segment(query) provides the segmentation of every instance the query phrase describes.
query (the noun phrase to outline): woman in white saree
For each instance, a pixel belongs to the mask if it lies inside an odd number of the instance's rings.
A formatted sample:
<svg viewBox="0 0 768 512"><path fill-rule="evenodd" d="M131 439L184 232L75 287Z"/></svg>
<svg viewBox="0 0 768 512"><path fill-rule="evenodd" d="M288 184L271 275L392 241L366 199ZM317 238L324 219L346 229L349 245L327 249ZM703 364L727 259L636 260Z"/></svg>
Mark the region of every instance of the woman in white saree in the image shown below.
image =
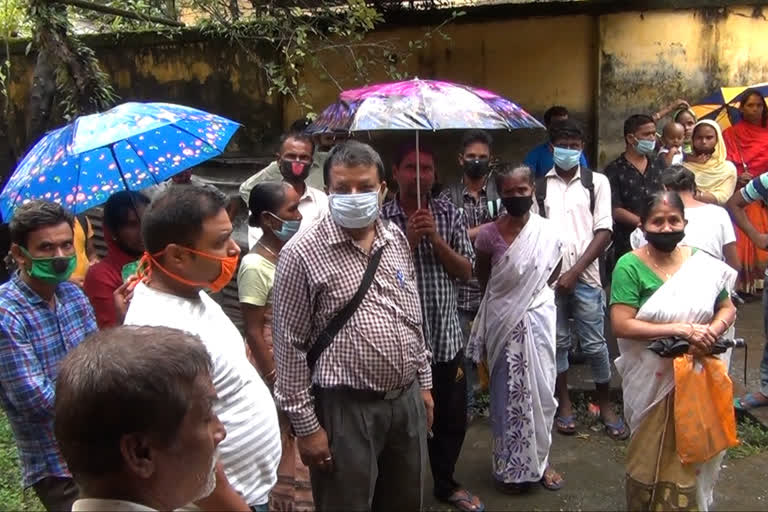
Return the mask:
<svg viewBox="0 0 768 512"><path fill-rule="evenodd" d="M674 336L687 339L696 358L709 354L712 344L734 323L736 311L726 290L732 289L736 276L736 270L702 251L678 245L684 236L685 220L683 203L675 191L653 195L641 216L641 225L649 244L623 256L614 269L611 294L611 316L613 332L618 337L620 355L615 363L623 381L624 413L632 431L627 457L626 493L628 510L707 510L712 501L712 493L724 452L701 464L683 464L677 453L674 416L675 384L673 359L660 357L646 348L651 340Z"/></svg>
<svg viewBox="0 0 768 512"><path fill-rule="evenodd" d="M490 411L493 436L493 469L495 482L501 491L517 494L528 489L533 482L541 482L547 489L556 490L562 486L562 479L548 464L552 424L557 405L554 395L556 374L555 353L555 335L556 317L554 293L548 284L556 278L562 250L556 227L550 221L530 212L534 188L534 178L530 167L503 165L496 171L495 181L507 214L481 228L476 240L478 278L485 293L470 336L467 353L476 362L487 361L490 372Z"/></svg>

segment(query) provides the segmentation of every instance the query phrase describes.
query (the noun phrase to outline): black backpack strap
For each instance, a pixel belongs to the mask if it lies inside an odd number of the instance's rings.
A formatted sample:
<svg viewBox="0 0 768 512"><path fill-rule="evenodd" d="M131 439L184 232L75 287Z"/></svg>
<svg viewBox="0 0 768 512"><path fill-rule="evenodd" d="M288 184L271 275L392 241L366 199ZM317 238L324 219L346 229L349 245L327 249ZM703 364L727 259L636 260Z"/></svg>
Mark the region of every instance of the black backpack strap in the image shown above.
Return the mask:
<svg viewBox="0 0 768 512"><path fill-rule="evenodd" d="M323 331L318 337L306 355L306 359L311 373L313 373L317 362L322 354L330 345L335 337L338 333L357 310L373 281L374 275L378 267L385 246L382 246L373 253L369 261L359 287L357 291L350 301L332 319Z"/></svg>
<svg viewBox="0 0 768 512"><path fill-rule="evenodd" d="M87 239L88 227L90 223L87 217L84 213L80 213L82 214L77 214L76 217Z"/></svg>
<svg viewBox="0 0 768 512"><path fill-rule="evenodd" d="M536 179L535 188L535 192L536 200L539 210L539 215L542 217L546 217L545 202L547 191L547 179L546 175Z"/></svg>
<svg viewBox="0 0 768 512"><path fill-rule="evenodd" d="M593 177L593 171L590 169L582 166L581 171L581 181L583 186L587 189L589 193L590 203L590 213L594 216L595 202L595 193Z"/></svg>
<svg viewBox="0 0 768 512"><path fill-rule="evenodd" d="M464 205L464 185L460 182L458 183L453 183L448 187L450 192L451 202L459 209L463 211Z"/></svg>

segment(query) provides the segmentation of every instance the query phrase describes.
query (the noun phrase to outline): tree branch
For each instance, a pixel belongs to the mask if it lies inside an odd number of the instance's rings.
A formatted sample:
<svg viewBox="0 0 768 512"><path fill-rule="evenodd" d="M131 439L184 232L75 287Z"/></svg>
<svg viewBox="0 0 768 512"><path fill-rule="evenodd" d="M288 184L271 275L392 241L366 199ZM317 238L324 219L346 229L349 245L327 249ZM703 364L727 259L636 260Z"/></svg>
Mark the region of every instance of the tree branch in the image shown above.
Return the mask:
<svg viewBox="0 0 768 512"><path fill-rule="evenodd" d="M105 13L141 21L147 21L168 26L179 27L184 27L185 24L175 20L133 12L123 9L100 4L85 0L46 0L50 3L55 3L73 6L88 10Z"/></svg>

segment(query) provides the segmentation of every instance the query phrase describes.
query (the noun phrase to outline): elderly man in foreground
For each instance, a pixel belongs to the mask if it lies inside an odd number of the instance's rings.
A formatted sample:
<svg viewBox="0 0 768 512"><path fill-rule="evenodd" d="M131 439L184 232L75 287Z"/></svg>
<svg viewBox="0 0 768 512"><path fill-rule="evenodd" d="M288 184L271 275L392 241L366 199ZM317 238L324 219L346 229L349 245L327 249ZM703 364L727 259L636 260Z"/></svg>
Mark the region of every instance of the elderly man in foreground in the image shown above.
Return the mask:
<svg viewBox="0 0 768 512"><path fill-rule="evenodd" d="M196 336L167 327L121 327L96 333L70 353L62 364L57 384L55 411L55 432L63 455L80 490L81 499L74 503L72 511L132 511L173 510L206 497L216 486L216 448L226 435L225 429L212 409L216 394L211 378L212 362L205 347Z"/></svg>

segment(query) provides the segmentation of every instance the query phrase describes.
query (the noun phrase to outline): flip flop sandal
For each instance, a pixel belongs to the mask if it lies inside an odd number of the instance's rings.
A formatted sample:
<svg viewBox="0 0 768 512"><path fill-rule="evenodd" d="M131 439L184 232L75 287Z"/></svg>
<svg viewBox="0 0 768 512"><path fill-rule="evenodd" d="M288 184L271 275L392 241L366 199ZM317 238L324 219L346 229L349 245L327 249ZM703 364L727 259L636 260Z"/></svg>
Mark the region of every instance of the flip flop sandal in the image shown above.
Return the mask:
<svg viewBox="0 0 768 512"><path fill-rule="evenodd" d="M573 435L576 431L576 425L575 420L573 414L568 416L555 416L555 425L558 432L564 435Z"/></svg>
<svg viewBox="0 0 768 512"><path fill-rule="evenodd" d="M627 439L631 435L625 424L623 419L619 417L617 422L612 424L608 423L603 420L604 425L606 434L612 439L616 441L622 441Z"/></svg>
<svg viewBox="0 0 768 512"><path fill-rule="evenodd" d="M751 393L747 393L744 397L734 399L734 408L741 411L746 411L752 409L768 406L768 401L762 401L756 398L755 394Z"/></svg>
<svg viewBox="0 0 768 512"><path fill-rule="evenodd" d="M540 480L541 485L546 489L552 491L557 491L563 488L564 481L560 475L561 480L559 482L555 482L551 481L547 482L546 475L547 477L547 472L551 472L557 474L555 471L548 467L545 471L544 474Z"/></svg>
<svg viewBox="0 0 768 512"><path fill-rule="evenodd" d="M474 502L475 496L465 489L457 496L440 500L451 505L460 511L469 512L485 512L485 506L481 501L477 506Z"/></svg>

